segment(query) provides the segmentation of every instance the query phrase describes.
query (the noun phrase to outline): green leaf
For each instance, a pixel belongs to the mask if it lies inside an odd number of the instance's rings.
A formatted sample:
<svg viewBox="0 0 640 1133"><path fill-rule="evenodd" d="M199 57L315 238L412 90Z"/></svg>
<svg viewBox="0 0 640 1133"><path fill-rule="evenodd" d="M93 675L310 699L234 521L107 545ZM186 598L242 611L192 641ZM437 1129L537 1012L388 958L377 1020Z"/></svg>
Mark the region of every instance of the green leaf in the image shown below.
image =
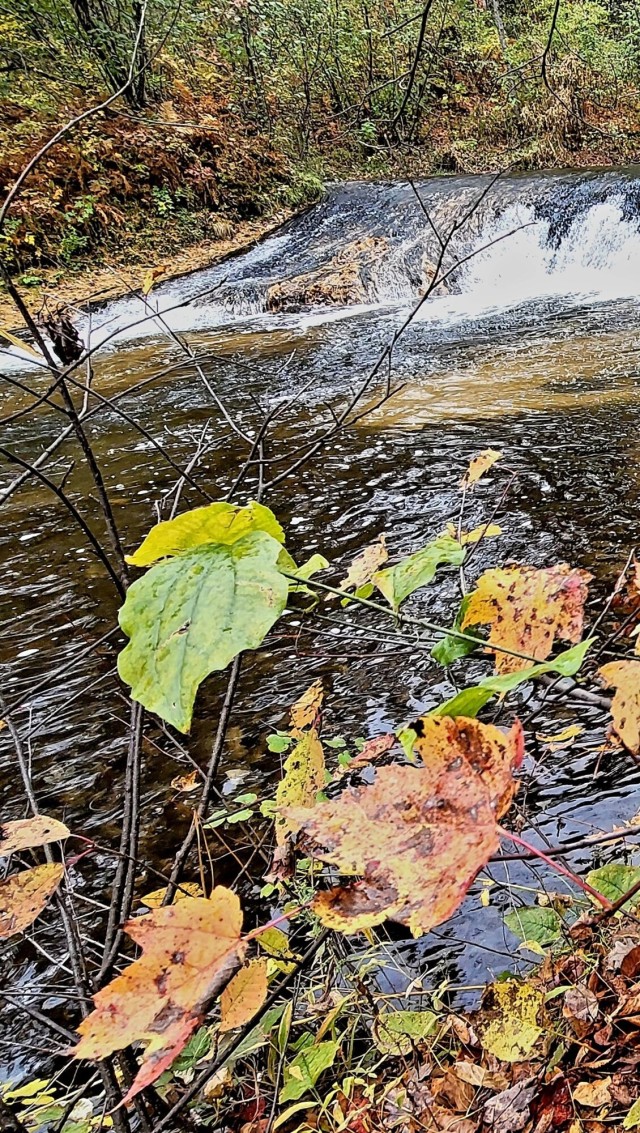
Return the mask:
<svg viewBox="0 0 640 1133"><path fill-rule="evenodd" d="M439 664L444 667L449 667L454 661L472 653L479 645L475 642L469 641L464 638L447 635L437 642L431 651L431 657ZM458 610L452 629L461 632L462 623L471 595L466 595L463 599ZM472 634L477 635L476 629L469 627Z"/></svg>
<svg viewBox="0 0 640 1133"><path fill-rule="evenodd" d="M279 754L288 750L288 749L294 741L292 736L286 735L281 735L278 733L267 735L267 746L269 751L275 753Z"/></svg>
<svg viewBox="0 0 640 1133"><path fill-rule="evenodd" d="M323 1072L332 1066L339 1046L339 1042L325 1041L300 1051L284 1070L284 1086L280 1093L279 1102L283 1103L297 1100L314 1087Z"/></svg>
<svg viewBox="0 0 640 1133"><path fill-rule="evenodd" d="M593 639L587 640L562 653L558 657L547 662L532 665L528 668L500 676L491 676L482 680L478 685L465 689L432 711L429 715L454 717L459 716L475 717L480 710L496 693L504 694L514 689L524 682L550 672L556 672L563 676L573 676L580 668Z"/></svg>
<svg viewBox="0 0 640 1133"><path fill-rule="evenodd" d="M302 593L310 595L317 603L317 596L313 589L303 584L316 573L328 568L330 564L325 557L317 553L313 555L304 563L298 567L293 558L286 549L282 547L277 564L279 569L289 575L294 575L301 580L299 584L288 579L290 593Z"/></svg>
<svg viewBox="0 0 640 1133"><path fill-rule="evenodd" d="M281 545L265 531L256 531L229 545L207 545L155 566L130 587L119 616L121 628L131 640L117 658L120 678L131 687L131 697L184 733L190 729L193 705L199 685L210 672L224 669L239 652L258 647L287 604L288 584L276 567Z"/></svg>
<svg viewBox="0 0 640 1133"><path fill-rule="evenodd" d="M495 692L504 693L511 691L523 682L550 672L555 672L563 676L573 676L578 672L584 661L587 652L594 639L587 639L547 662L539 663L513 673L485 678L480 683L481 687L490 689Z"/></svg>
<svg viewBox="0 0 640 1133"><path fill-rule="evenodd" d="M586 882L610 901L615 903L625 893L640 881L640 867L618 863L611 863L587 873ZM624 905L622 909L628 909L640 902L640 892L632 898Z"/></svg>
<svg viewBox="0 0 640 1133"><path fill-rule="evenodd" d="M429 715L438 716L448 716L453 717L462 716L474 718L480 710L494 695L492 690L477 686L472 686L462 691L430 712Z"/></svg>
<svg viewBox="0 0 640 1133"><path fill-rule="evenodd" d="M352 596L343 598L340 603L342 607L345 607L352 603L354 599L369 599L375 588L372 582L368 582L356 588Z"/></svg>
<svg viewBox="0 0 640 1133"><path fill-rule="evenodd" d="M218 502L186 512L171 520L161 522L153 527L135 553L127 558L127 562L138 567L148 566L163 558L184 554L207 543L231 545L250 533L259 530L264 531L282 545L284 541L284 532L271 510L252 500L246 507L240 507L224 502Z"/></svg>
<svg viewBox="0 0 640 1133"><path fill-rule="evenodd" d="M411 762L415 762L414 750L414 746L418 736L417 732L410 726L403 726L396 734L405 754L406 758Z"/></svg>
<svg viewBox="0 0 640 1133"><path fill-rule="evenodd" d="M458 541L447 535L442 535L423 548L394 566L378 572L373 576L373 582L396 611L403 601L417 589L428 584L433 580L438 566L442 564L461 565L465 557L465 550Z"/></svg>
<svg viewBox="0 0 640 1133"><path fill-rule="evenodd" d="M626 1115L623 1121L623 1129L634 1129L640 1126L640 1097L634 1103Z"/></svg>
<svg viewBox="0 0 640 1133"><path fill-rule="evenodd" d="M561 936L562 928L562 921L555 909L538 906L528 906L516 909L506 915L504 919L509 930L523 942L534 942L543 947L554 942Z"/></svg>
<svg viewBox="0 0 640 1133"><path fill-rule="evenodd" d="M213 1043L209 1027L201 1027L188 1041L186 1045L171 1065L171 1070L173 1074L183 1073L196 1065L198 1061L208 1053Z"/></svg>
<svg viewBox="0 0 640 1133"><path fill-rule="evenodd" d="M400 1010L380 1014L377 1021L373 1037L376 1046L383 1054L396 1055L409 1055L416 1044L432 1033L437 1023L437 1016L431 1011L418 1011Z"/></svg>

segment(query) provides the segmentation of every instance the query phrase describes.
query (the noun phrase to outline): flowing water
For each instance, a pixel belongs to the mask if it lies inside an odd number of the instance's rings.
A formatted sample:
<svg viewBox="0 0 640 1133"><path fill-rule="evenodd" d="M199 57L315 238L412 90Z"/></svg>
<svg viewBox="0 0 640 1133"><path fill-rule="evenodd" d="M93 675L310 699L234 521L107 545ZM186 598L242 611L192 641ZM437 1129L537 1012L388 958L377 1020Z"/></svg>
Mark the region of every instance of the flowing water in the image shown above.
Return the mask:
<svg viewBox="0 0 640 1133"><path fill-rule="evenodd" d="M394 346L389 371L401 392L323 449L313 465L284 481L268 502L279 512L297 559L318 549L339 566L383 531L393 557L412 551L458 513L460 475L472 453L489 446L503 449L505 466L517 474L505 511L503 536L476 555L473 573L510 558L542 565L564 559L593 571L599 594L611 586L637 539L640 506L640 176L635 169L614 172L436 180L418 185L419 198L409 185L344 184L330 189L324 202L236 260L159 287L152 297L166 324L182 334L201 360L206 379L242 425L298 393L296 408L282 417L269 457L312 436L371 369L416 302L422 257L439 253L432 223L443 237L467 215L444 253L450 291L429 298ZM91 653L85 648L114 625L115 603L103 570L56 501L33 479L3 507L4 586L0 654L3 696L15 704L41 807L106 845L118 837L118 800L126 754L126 707L115 677L112 642ZM326 730L353 738L392 728L453 692L429 657L346 611L354 630L347 635L332 621L316 622L313 635L300 615L289 613L263 649L248 660L222 767L222 791L228 799L250 787L271 795L280 765L265 749L265 735L284 724L289 703L319 674L327 685ZM232 485L243 449L216 410L201 378L140 299L126 299L83 319L82 330L97 350L95 387L143 425L180 462L187 462L206 426L208 446L197 473L221 495ZM603 719L588 705L577 713L586 730L571 749L531 762L523 805L532 838L558 839L608 828L637 812L639 772L626 762L601 760L596 751ZM396 941L384 976L393 988L420 973L426 988L448 977L454 987L476 985L516 961L499 913L504 894L498 883L491 907L481 908L476 890L451 922L421 942ZM155 520L154 504L176 479L164 460L128 422L109 408L91 417L91 433L128 549ZM275 315L266 310L269 285L326 264L349 243L370 236L387 239L385 255L370 271L360 304ZM189 822L189 807L169 784L190 766L159 729L151 729L145 749L142 857L152 867L165 869ZM64 975L33 945L20 946L20 980L7 970L15 994L35 994L64 1013ZM64 421L45 407L5 428L4 446L31 459L50 444ZM107 897L114 861L106 854L86 857L76 870L78 908L92 917L91 900ZM46 380L28 360L3 353L5 414L29 405L28 395L11 380L46 389ZM222 682L213 677L198 700L192 752L204 766L215 725ZM23 806L12 748L6 742L0 778L3 816L17 817ZM72 494L91 493L76 452L62 447L51 467ZM434 597L421 591L414 608L438 621L449 621L456 603L456 578ZM10 1008L6 1044L26 1043L25 1062L36 1056L33 1022ZM492 871L496 881L536 887L542 875L523 863ZM483 518L506 478L497 476L468 506L468 527ZM53 955L62 951L54 931L43 928L38 938ZM40 690L31 691L52 668L70 668ZM222 880L233 861L222 848L215 865ZM589 866L588 852L571 857L578 871ZM5 463L1 483L8 484L19 470ZM89 494L88 510L100 528L98 506ZM136 392L126 392L151 375L160 375ZM140 891L158 885L150 872ZM564 711L557 728L576 718ZM184 503L202 502L188 489Z"/></svg>

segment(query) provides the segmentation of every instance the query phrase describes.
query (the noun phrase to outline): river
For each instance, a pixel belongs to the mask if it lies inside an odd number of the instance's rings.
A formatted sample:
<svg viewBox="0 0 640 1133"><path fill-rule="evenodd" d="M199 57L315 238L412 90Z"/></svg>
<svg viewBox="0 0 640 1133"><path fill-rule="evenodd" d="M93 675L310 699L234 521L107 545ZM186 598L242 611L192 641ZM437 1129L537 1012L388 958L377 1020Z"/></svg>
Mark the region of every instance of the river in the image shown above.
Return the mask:
<svg viewBox="0 0 640 1133"><path fill-rule="evenodd" d="M389 372L402 391L322 449L312 465L285 480L267 502L279 513L296 559L318 550L339 567L383 531L392 556L410 552L443 528L459 507L458 480L472 454L489 446L504 450L504 464L517 474L504 512L503 535L476 555L474 573L509 558L544 566L562 559L593 571L597 593L610 588L637 540L640 516L640 173L628 171L433 180L412 186L348 184L331 187L324 201L240 258L156 288L150 299L200 359L210 389L140 299L121 300L78 321L96 351L96 390L112 397L180 462L187 463L205 429L206 449L197 470L216 498L230 488L245 450L212 402L212 388L244 427L298 392L301 398L278 426L269 454L317 434L375 363L416 301L416 271L425 248L432 259L438 250L425 210L441 234L470 212L446 253L450 292L429 298L394 347ZM126 754L126 704L118 685L112 641L89 653L86 647L112 627L117 606L103 571L59 504L32 480L3 507L2 692L8 703L23 702L15 717L31 758L35 790L43 810L105 845L119 836L118 798ZM287 707L319 675L327 686L326 735L364 736L391 729L454 691L426 653L374 635L366 618L347 633L331 621L308 624L291 612L247 665L220 776L225 798L254 787L264 797L273 793L280 761L266 750L265 735L285 724ZM604 738L601 716L587 705L577 717L586 730L570 748L529 764L523 807L531 835L556 839L606 829L636 813L640 772L628 763L599 758L594 739ZM482 908L475 890L452 921L419 943L399 938L385 977L394 987L419 973L425 986L469 987L519 962L501 917L503 873L493 870L497 883L490 908ZM129 551L156 518L154 505L176 476L149 442L111 409L91 417L91 435ZM268 287L327 262L349 243L371 236L387 242L360 303L272 315L265 310ZM189 821L189 805L170 785L191 766L159 728L151 727L145 748L141 857L159 870L167 867ZM28 941L14 947L0 982L63 1014L69 976L49 959L65 951L45 919L40 936L49 958ZM46 406L4 428L3 446L32 459L61 429L59 417ZM85 858L75 871L79 907L95 916L92 900L107 898L114 862L106 853ZM45 389L47 380L28 362L5 352L0 361L5 415L30 404L10 379ZM62 446L49 467L100 526L99 514L76 452ZM204 765L216 721L222 682L213 677L198 700L191 754ZM10 1008L4 1012L4 1043L23 1066L38 1062L38 1026ZM3 817L24 813L14 758L5 730L0 777ZM422 591L415 609L448 623L456 603L454 579L436 599ZM509 868L509 883L536 887L545 874L521 863ZM469 505L468 524L486 514L487 492ZM31 693L47 673L64 665L64 676ZM223 880L231 861L222 846L215 866ZM592 858L583 850L570 859L580 871ZM16 476L16 467L4 463L1 488ZM134 394L126 390L151 375L161 375ZM140 881L140 892L158 886L151 875ZM203 502L186 488L184 506ZM576 719L564 709L557 730Z"/></svg>

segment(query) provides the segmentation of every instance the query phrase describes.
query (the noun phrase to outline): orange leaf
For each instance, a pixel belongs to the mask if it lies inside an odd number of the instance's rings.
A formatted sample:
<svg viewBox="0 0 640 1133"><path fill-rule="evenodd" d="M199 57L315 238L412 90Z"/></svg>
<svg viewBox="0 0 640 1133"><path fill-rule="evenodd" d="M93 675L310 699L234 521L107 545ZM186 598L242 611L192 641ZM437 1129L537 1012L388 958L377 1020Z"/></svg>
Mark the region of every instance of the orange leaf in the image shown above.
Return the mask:
<svg viewBox="0 0 640 1133"><path fill-rule="evenodd" d="M72 1052L76 1058L101 1059L141 1039L147 1044L138 1073L125 1101L156 1080L171 1064L202 1020L211 1002L236 971L243 957L246 945L241 941L242 914L238 897L225 887L216 887L209 898L188 897L176 904L158 909L146 916L128 921L124 928L142 950L142 955L94 997L95 1010L77 1027L82 1038Z"/></svg>
<svg viewBox="0 0 640 1133"><path fill-rule="evenodd" d="M225 989L221 997L221 1017L220 1030L224 1032L245 1025L259 1010L265 1001L267 993L267 959L254 959L237 973Z"/></svg>
<svg viewBox="0 0 640 1133"><path fill-rule="evenodd" d="M465 474L461 482L461 487L468 488L478 481L504 454L500 451L489 448L479 453L473 457Z"/></svg>
<svg viewBox="0 0 640 1133"><path fill-rule="evenodd" d="M605 664L598 670L598 674L605 684L616 689L611 708L613 730L628 750L635 754L640 754L640 661L619 661Z"/></svg>
<svg viewBox="0 0 640 1133"><path fill-rule="evenodd" d="M344 932L359 932L389 918L408 924L415 937L448 919L458 907L476 875L497 848L496 811L501 812L515 789L511 771L523 758L522 726L517 721L507 736L475 720L436 721L426 718L414 724L425 766L390 766L379 768L374 784L345 790L337 799L317 805L312 811L292 807L286 812L292 826L302 832L320 858L350 876L362 875L362 881L318 894L313 906L324 924Z"/></svg>
<svg viewBox="0 0 640 1133"><path fill-rule="evenodd" d="M13 875L6 880L0 883L0 939L5 939L23 931L31 925L42 912L61 881L65 869L60 863L49 863Z"/></svg>
<svg viewBox="0 0 640 1133"><path fill-rule="evenodd" d="M290 713L290 724L292 732L296 734L315 723L323 701L324 693L322 679L317 679L295 703L292 707Z"/></svg>
<svg viewBox="0 0 640 1133"><path fill-rule="evenodd" d="M547 568L516 566L487 570L478 581L477 588L470 595L461 628L486 624L491 626L489 645L524 654L535 661L542 661L549 657L556 637L577 644L581 639L583 624L583 610L591 574L563 563ZM528 668L533 661L505 653L496 648L496 671L505 674Z"/></svg>
<svg viewBox="0 0 640 1133"><path fill-rule="evenodd" d="M69 836L70 832L66 825L55 819L40 815L31 818L5 822L0 825L0 855L5 855L27 849L38 847L56 841L62 840Z"/></svg>
<svg viewBox="0 0 640 1133"><path fill-rule="evenodd" d="M152 289L157 280L167 271L167 265L161 265L147 270L143 278L141 289L144 296L147 296Z"/></svg>

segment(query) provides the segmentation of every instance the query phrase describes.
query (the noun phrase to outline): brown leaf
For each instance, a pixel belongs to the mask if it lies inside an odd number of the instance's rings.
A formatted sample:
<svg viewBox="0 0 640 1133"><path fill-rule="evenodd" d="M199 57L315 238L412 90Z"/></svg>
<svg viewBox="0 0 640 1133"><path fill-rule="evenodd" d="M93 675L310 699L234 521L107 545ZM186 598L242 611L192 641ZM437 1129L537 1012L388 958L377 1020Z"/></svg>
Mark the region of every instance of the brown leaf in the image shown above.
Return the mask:
<svg viewBox="0 0 640 1133"><path fill-rule="evenodd" d="M248 964L239 970L224 990L221 997L221 1015L220 1030L224 1032L245 1025L259 1010L267 997L267 960L262 958L253 960Z"/></svg>
<svg viewBox="0 0 640 1133"><path fill-rule="evenodd" d="M450 1106L458 1113L466 1113L473 1103L475 1096L474 1086L457 1074L455 1067L450 1067L442 1077L435 1081L433 1087L433 1094L440 1100L445 1099Z"/></svg>
<svg viewBox="0 0 640 1133"><path fill-rule="evenodd" d="M461 628L485 624L491 625L488 645L524 654L536 661L543 661L549 657L556 637L574 644L581 640L583 624L583 609L588 589L587 585L592 576L586 572L563 564L541 569L528 566L516 566L487 570L478 581L477 588L471 593ZM530 666L533 661L496 650L496 671L504 674L519 671Z"/></svg>
<svg viewBox="0 0 640 1133"><path fill-rule="evenodd" d="M372 738L365 743L361 751L349 762L347 766L340 768L337 775L339 777L353 770L367 765L375 761L384 755L393 747L396 742L396 737L394 733L387 733Z"/></svg>
<svg viewBox="0 0 640 1133"><path fill-rule="evenodd" d="M200 776L196 770L184 776L178 776L171 780L171 787L181 793L190 793L198 789L202 781Z"/></svg>
<svg viewBox="0 0 640 1133"><path fill-rule="evenodd" d="M7 880L0 882L0 939L5 939L22 932L32 924L42 912L61 881L64 873L64 867L58 863L49 863L32 868L11 876Z"/></svg>
<svg viewBox="0 0 640 1133"><path fill-rule="evenodd" d="M546 1133L565 1128L571 1123L574 1115L574 1109L569 1087L564 1077L561 1073L556 1079L544 1085L532 1105L532 1110L535 1121L534 1133Z"/></svg>
<svg viewBox="0 0 640 1133"><path fill-rule="evenodd" d="M598 674L605 684L616 689L611 708L612 718L612 729L627 749L635 754L640 754L640 661L620 661L607 663L598 670Z"/></svg>
<svg viewBox="0 0 640 1133"><path fill-rule="evenodd" d="M517 721L507 736L490 726L460 717L451 727L433 727L434 720L428 717L419 740L425 767L391 766L378 768L374 784L345 790L337 799L318 804L313 810L290 808L285 812L292 828L301 830L317 855L349 876L363 875L360 882L318 894L313 905L323 923L344 932L358 932L390 918L407 924L416 937L449 918L459 905L474 878L497 847L496 811L512 793L512 770L522 758L522 728Z"/></svg>
<svg viewBox="0 0 640 1133"><path fill-rule="evenodd" d="M35 848L43 845L62 840L69 836L70 832L67 826L55 819L42 815L38 815L31 818L5 822L0 825L0 856L27 849Z"/></svg>
<svg viewBox="0 0 640 1133"><path fill-rule="evenodd" d="M573 1099L575 1103L588 1108L600 1108L610 1103L611 1099L610 1088L612 1080L610 1076L591 1082L583 1082L574 1087L572 1091Z"/></svg>
<svg viewBox="0 0 640 1133"><path fill-rule="evenodd" d="M597 1021L599 1013L599 1006L597 996L585 986L581 985L567 990L564 996L563 1011L563 1016L570 1021L575 1032L580 1038L584 1037L591 1028L591 1024Z"/></svg>
<svg viewBox="0 0 640 1133"><path fill-rule="evenodd" d="M290 726L294 735L299 734L303 729L313 726L317 719L323 701L324 693L322 680L319 678L313 683L291 708L290 713Z"/></svg>
<svg viewBox="0 0 640 1133"><path fill-rule="evenodd" d="M536 1092L536 1086L531 1084L531 1079L526 1079L503 1091L487 1102L484 1107L483 1114L484 1124L489 1127L492 1133L517 1133L526 1126L530 1115L530 1106Z"/></svg>
<svg viewBox="0 0 640 1133"><path fill-rule="evenodd" d="M385 537L383 533L377 541L367 547L355 557L346 576L339 584L339 589L345 591L352 588L357 589L365 585L371 580L373 575L388 559L388 554L385 543Z"/></svg>
<svg viewBox="0 0 640 1133"><path fill-rule="evenodd" d="M238 897L225 887L216 887L209 899L189 897L176 904L158 909L146 916L127 921L125 929L142 950L142 955L94 996L94 1011L77 1027L82 1039L72 1051L73 1057L99 1060L138 1041L147 1043L140 1069L126 1097L128 1101L169 1067L202 1020L213 998L225 986L240 964L246 947L241 938L242 914Z"/></svg>
<svg viewBox="0 0 640 1133"><path fill-rule="evenodd" d="M620 967L621 974L628 979L634 979L640 971L640 944L627 951L622 960Z"/></svg>
<svg viewBox="0 0 640 1133"><path fill-rule="evenodd" d="M461 487L468 488L478 481L498 460L502 459L503 452L489 448L475 455L471 460L468 468L461 482Z"/></svg>

